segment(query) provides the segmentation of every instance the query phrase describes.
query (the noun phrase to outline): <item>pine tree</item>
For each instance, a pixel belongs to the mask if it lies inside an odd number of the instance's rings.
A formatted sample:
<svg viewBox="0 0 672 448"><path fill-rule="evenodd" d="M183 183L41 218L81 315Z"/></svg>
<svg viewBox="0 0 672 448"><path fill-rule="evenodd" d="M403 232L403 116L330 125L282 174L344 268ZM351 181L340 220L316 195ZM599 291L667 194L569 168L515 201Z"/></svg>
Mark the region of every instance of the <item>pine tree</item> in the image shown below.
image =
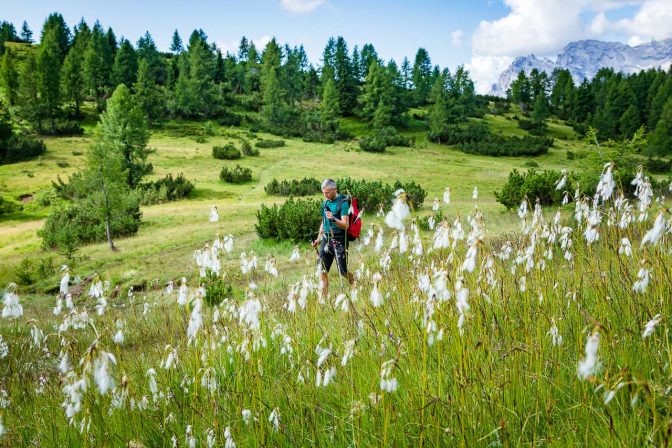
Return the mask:
<svg viewBox="0 0 672 448"><path fill-rule="evenodd" d="M631 104L621 116L618 122L618 132L621 137L625 139L630 139L634 134L641 126L640 116L638 110L636 106Z"/></svg>
<svg viewBox="0 0 672 448"><path fill-rule="evenodd" d="M50 120L52 133L56 132L56 119L60 112L61 101L60 94L60 79L61 63L58 42L57 29L50 29L42 39L37 55L38 85L39 98L46 118Z"/></svg>
<svg viewBox="0 0 672 448"><path fill-rule="evenodd" d="M95 26L83 55L83 71L85 87L89 94L96 102L98 112L105 108L105 96L108 91L111 66L106 65L106 55L109 51L108 43L104 35L100 26Z"/></svg>
<svg viewBox="0 0 672 448"><path fill-rule="evenodd" d="M340 36L336 40L333 63L334 71L334 79L339 97L339 103L341 107L341 115L351 115L357 103L357 85L353 73L352 65L349 57L347 45L344 38Z"/></svg>
<svg viewBox="0 0 672 448"><path fill-rule="evenodd" d="M170 51L177 55L179 55L183 50L183 45L182 40L178 33L177 28L173 33Z"/></svg>
<svg viewBox="0 0 672 448"><path fill-rule="evenodd" d="M529 108L532 96L531 88L529 80L524 71L522 69L518 74L516 80L512 82L510 89L511 89L511 100L520 106L521 111L525 113Z"/></svg>
<svg viewBox="0 0 672 448"><path fill-rule="evenodd" d="M144 113L149 126L161 117L162 107L162 93L159 86L155 82L148 63L144 58L140 63L137 76L137 81L134 86L135 94L135 102Z"/></svg>
<svg viewBox="0 0 672 448"><path fill-rule="evenodd" d="M151 165L146 162L150 151L147 147L149 136L145 114L134 102L128 87L122 84L117 87L107 103L107 111L101 115L100 122L98 128L99 136L105 141L119 147L119 151L122 157L121 168L126 174L126 183L131 188L135 188L143 176L151 171Z"/></svg>
<svg viewBox="0 0 672 448"><path fill-rule="evenodd" d="M362 93L359 98L362 109L362 116L369 119L374 120L377 126L388 126L391 118L393 107L393 87L386 70L377 60L370 65L366 80L362 88Z"/></svg>
<svg viewBox="0 0 672 448"><path fill-rule="evenodd" d="M428 100L431 105L428 116L429 128L429 138L437 143L441 143L442 138L447 129L449 118L447 110L448 105L448 101L446 85L446 80L444 75L440 75L435 81L429 95Z"/></svg>
<svg viewBox="0 0 672 448"><path fill-rule="evenodd" d="M180 73L175 88L175 99L177 111L186 116L194 116L199 115L209 117L221 109L221 101L214 81L215 59L211 48L203 38L203 33L195 30L190 38L187 50L180 55Z"/></svg>
<svg viewBox="0 0 672 448"><path fill-rule="evenodd" d="M543 130L545 125L544 126L544 121L549 117L550 113L548 102L546 95L544 90L539 90L535 98L532 112L531 116L532 122L536 125L538 129Z"/></svg>
<svg viewBox="0 0 672 448"><path fill-rule="evenodd" d="M429 93L432 86L432 70L431 61L427 52L424 48L419 48L416 54L412 74L413 83L415 88L415 104L420 105L426 104Z"/></svg>
<svg viewBox="0 0 672 448"><path fill-rule="evenodd" d="M148 30L138 41L136 46L137 48L138 64L142 59L146 59L149 65L152 76L157 84L164 84L166 80L166 69L155 43Z"/></svg>
<svg viewBox="0 0 672 448"><path fill-rule="evenodd" d="M245 93L249 94L260 91L260 74L259 55L254 42L250 42L248 49L248 57L244 64L244 69L245 73L244 78Z"/></svg>
<svg viewBox="0 0 672 448"><path fill-rule="evenodd" d="M27 21L24 20L23 22L20 36L22 41L26 43L33 43L33 37L32 39L33 34L32 30L29 27Z"/></svg>
<svg viewBox="0 0 672 448"><path fill-rule="evenodd" d="M381 62L375 49L372 44L366 44L362 47L361 54L361 79L366 80L368 75L369 69L372 63L376 62L380 63Z"/></svg>
<svg viewBox="0 0 672 448"><path fill-rule="evenodd" d="M7 51L2 58L0 64L0 85L3 89L7 102L10 106L14 106L17 104L18 96L18 75L11 52Z"/></svg>
<svg viewBox="0 0 672 448"><path fill-rule="evenodd" d="M43 109L39 98L37 66L36 56L33 52L29 52L25 58L20 77L19 86L18 99L19 109L18 107L19 116L29 122L37 131L41 133L43 129Z"/></svg>
<svg viewBox="0 0 672 448"><path fill-rule="evenodd" d="M113 62L119 47L116 36L111 27L108 27L106 34L106 38L108 46L110 53L110 62Z"/></svg>
<svg viewBox="0 0 672 448"><path fill-rule="evenodd" d="M62 63L70 47L71 33L62 15L58 13L52 13L47 18L43 26L40 39L40 43L43 41L48 31L55 30L55 37L59 50L60 62Z"/></svg>
<svg viewBox="0 0 672 448"><path fill-rule="evenodd" d="M330 79L326 81L323 91L322 100L320 104L320 115L322 127L326 129L333 129L338 122L338 117L340 114L340 109L338 93L335 82Z"/></svg>
<svg viewBox="0 0 672 448"><path fill-rule="evenodd" d="M131 87L136 82L138 69L138 65L136 52L131 43L126 39L122 39L119 49L116 54L112 72L112 80L113 85L125 84L126 86Z"/></svg>
<svg viewBox="0 0 672 448"><path fill-rule="evenodd" d="M85 82L83 71L83 48L84 42L79 40L68 53L64 61L61 74L62 90L64 100L68 101L73 103L76 116L80 116L80 106L84 98Z"/></svg>
<svg viewBox="0 0 672 448"><path fill-rule="evenodd" d="M566 69L555 69L552 77L554 80L550 98L551 109L562 119L568 119L570 115L570 111L574 97L574 83L570 72Z"/></svg>
<svg viewBox="0 0 672 448"><path fill-rule="evenodd" d="M328 79L335 79L335 54L336 40L332 37L330 37L323 51L322 58L322 66L320 76L323 88Z"/></svg>
<svg viewBox="0 0 672 448"><path fill-rule="evenodd" d="M666 156L672 153L672 97L669 97L664 106L659 120L654 130L650 135L649 140L650 153L660 156Z"/></svg>

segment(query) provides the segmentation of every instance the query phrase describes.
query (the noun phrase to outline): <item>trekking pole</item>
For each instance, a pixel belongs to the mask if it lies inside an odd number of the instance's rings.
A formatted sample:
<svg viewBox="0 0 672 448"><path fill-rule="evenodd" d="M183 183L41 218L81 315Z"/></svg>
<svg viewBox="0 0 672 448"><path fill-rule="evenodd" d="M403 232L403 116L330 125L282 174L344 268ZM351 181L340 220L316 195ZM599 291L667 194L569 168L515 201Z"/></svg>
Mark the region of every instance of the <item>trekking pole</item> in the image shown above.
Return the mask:
<svg viewBox="0 0 672 448"><path fill-rule="evenodd" d="M338 271L341 290L343 290L343 285L341 272L341 268L336 248L335 246L336 242L334 237L334 233L333 228L331 222L335 223L335 217L334 220L329 220L331 221L329 225L330 229L331 241L331 245L334 252L334 257L336 260ZM327 250L329 247L329 243L327 243ZM327 209L326 203L324 208ZM347 240L347 234L345 239ZM345 247L342 249L345 250ZM325 215L326 217L326 212Z"/></svg>

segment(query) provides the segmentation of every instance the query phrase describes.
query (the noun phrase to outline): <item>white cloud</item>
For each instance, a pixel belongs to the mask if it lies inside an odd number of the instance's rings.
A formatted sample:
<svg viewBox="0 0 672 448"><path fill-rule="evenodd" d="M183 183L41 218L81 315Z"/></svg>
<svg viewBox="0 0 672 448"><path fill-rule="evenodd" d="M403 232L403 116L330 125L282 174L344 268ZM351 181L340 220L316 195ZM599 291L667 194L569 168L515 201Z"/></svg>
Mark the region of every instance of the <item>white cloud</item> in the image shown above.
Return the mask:
<svg viewBox="0 0 672 448"><path fill-rule="evenodd" d="M489 21L482 21L472 35L472 59L468 65L479 92L487 92L507 65L502 68L505 60L509 63L516 57L532 54L543 57L553 57L569 42L582 39L618 35L632 46L654 39L664 39L672 36L672 0L503 0L504 4L510 8L510 12L500 19ZM634 5L640 5L632 18L610 21L604 12ZM585 22L586 14L589 18L592 14L596 14L589 23Z"/></svg>
<svg viewBox="0 0 672 448"><path fill-rule="evenodd" d="M294 14L304 14L312 12L320 6L325 3L325 0L280 0L281 7L287 11Z"/></svg>
<svg viewBox="0 0 672 448"><path fill-rule="evenodd" d="M452 32L450 36L451 38L451 46L458 47L462 46L462 40L464 33L462 30L457 30Z"/></svg>

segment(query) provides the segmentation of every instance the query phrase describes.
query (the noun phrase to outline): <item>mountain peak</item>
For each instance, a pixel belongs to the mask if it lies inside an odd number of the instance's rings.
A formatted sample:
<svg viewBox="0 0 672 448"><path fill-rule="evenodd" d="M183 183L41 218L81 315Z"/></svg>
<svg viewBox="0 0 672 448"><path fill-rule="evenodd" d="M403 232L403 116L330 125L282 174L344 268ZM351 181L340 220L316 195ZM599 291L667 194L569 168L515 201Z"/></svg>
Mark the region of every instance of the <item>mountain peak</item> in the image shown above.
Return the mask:
<svg viewBox="0 0 672 448"><path fill-rule="evenodd" d="M540 59L533 54L515 58L509 67L501 73L498 82L492 86L490 94L504 96L511 83L517 76L521 69L528 73L535 68L550 74L555 68L568 69L576 83L580 83L585 79L592 79L600 68L611 67L616 71L628 74L652 68L666 67L672 64L672 39L653 41L635 46L631 46L620 42L608 42L591 39L569 42L558 54L555 61L546 58Z"/></svg>

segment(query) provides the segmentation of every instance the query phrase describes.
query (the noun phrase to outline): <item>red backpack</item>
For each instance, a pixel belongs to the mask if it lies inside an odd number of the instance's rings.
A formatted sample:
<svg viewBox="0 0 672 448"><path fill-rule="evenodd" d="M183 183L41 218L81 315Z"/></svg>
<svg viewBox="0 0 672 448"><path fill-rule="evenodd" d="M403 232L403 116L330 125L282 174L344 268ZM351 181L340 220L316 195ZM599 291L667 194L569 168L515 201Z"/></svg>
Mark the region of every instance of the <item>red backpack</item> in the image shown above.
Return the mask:
<svg viewBox="0 0 672 448"><path fill-rule="evenodd" d="M347 241L353 241L359 238L361 234L362 224L361 214L358 205L357 198L347 195L342 195L336 210L340 210L341 206L344 201L350 205L348 212L349 222L347 233Z"/></svg>

